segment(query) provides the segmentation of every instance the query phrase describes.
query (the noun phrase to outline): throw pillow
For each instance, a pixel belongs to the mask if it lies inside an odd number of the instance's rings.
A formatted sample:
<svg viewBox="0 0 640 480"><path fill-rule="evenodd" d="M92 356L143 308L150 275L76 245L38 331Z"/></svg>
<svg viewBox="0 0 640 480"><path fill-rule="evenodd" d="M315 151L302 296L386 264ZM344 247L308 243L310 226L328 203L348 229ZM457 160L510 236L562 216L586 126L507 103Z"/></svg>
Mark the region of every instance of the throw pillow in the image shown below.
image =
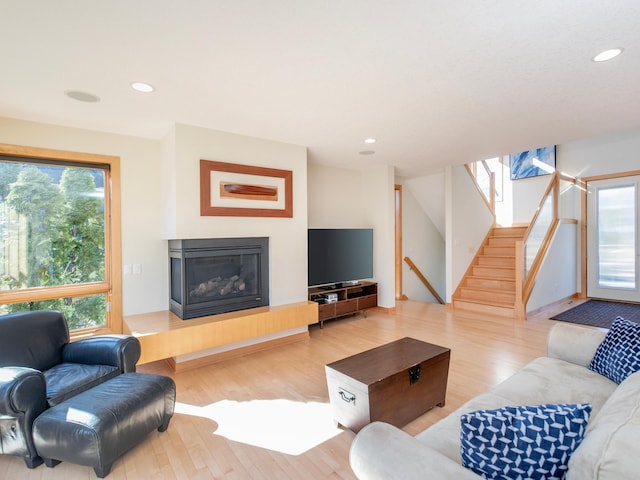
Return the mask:
<svg viewBox="0 0 640 480"><path fill-rule="evenodd" d="M512 480L529 479L560 479L564 478L570 456L583 439L591 411L590 404L547 404L535 406L506 407L494 410L480 410L461 415L461 448L462 464L484 478Z"/></svg>
<svg viewBox="0 0 640 480"><path fill-rule="evenodd" d="M619 384L632 373L640 370L640 324L625 319L621 317L617 317L612 324L603 341L598 347L594 356L589 365L589 369L606 377Z"/></svg>

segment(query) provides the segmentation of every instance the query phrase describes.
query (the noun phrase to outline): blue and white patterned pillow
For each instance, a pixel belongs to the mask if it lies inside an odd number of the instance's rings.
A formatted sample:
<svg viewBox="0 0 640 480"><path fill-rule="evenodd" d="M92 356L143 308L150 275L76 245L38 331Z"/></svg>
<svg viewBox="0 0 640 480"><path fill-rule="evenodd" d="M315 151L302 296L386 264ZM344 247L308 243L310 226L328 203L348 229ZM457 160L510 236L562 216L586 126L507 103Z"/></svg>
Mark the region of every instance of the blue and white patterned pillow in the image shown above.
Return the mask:
<svg viewBox="0 0 640 480"><path fill-rule="evenodd" d="M591 411L590 404L547 404L534 406L506 407L494 410L480 410L461 415L461 448L462 464L477 474L489 479L560 479L564 478L570 456L582 441Z"/></svg>
<svg viewBox="0 0 640 480"><path fill-rule="evenodd" d="M589 365L589 369L606 377L619 384L630 375L640 369L640 324L625 319L617 316L602 342L598 347L594 356Z"/></svg>

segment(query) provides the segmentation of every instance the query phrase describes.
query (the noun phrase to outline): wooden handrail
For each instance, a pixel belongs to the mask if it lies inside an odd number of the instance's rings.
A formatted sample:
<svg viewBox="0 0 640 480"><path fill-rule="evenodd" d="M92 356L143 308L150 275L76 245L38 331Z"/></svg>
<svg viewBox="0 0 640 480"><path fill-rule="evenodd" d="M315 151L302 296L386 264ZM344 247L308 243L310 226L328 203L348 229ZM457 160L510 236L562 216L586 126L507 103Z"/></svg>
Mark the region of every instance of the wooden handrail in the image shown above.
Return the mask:
<svg viewBox="0 0 640 480"><path fill-rule="evenodd" d="M518 274L517 285L520 284L522 289L521 294L517 296L521 299L521 305L523 312L533 290L538 272L549 248L554 234L560 224L559 213L560 180L576 183L576 179L555 171L537 208L533 218L526 231L522 241L516 250L517 257L521 257L522 261L518 270ZM543 240L529 269L525 274L524 268L525 262L525 246L530 234L536 223L549 195L553 195L552 206L552 218Z"/></svg>
<svg viewBox="0 0 640 480"><path fill-rule="evenodd" d="M524 270L524 248L522 240L517 240L515 243L515 270L516 274L515 283L515 299L514 308L515 318L522 320L526 319L526 302L523 300L524 282L523 274Z"/></svg>
<svg viewBox="0 0 640 480"><path fill-rule="evenodd" d="M558 183L558 172L554 172L550 181L534 214L533 218L530 223L523 237L523 243L526 245L529 236L538 219L539 216L550 193L555 190L555 188ZM558 209L557 201L554 201L553 210L553 217L556 218L557 217ZM554 196L554 200L558 200Z"/></svg>
<svg viewBox="0 0 640 480"><path fill-rule="evenodd" d="M487 163L484 160L480 162L488 175L490 180L489 195L488 199L478 182L476 169L475 167L475 163L469 164L465 164L465 167L473 182L494 219L495 224L495 173L490 170Z"/></svg>
<svg viewBox="0 0 640 480"><path fill-rule="evenodd" d="M409 266L416 274L421 281L427 288L440 304L445 304L444 300L440 297L436 291L426 278L421 272L412 260L408 257L404 257L404 260Z"/></svg>
<svg viewBox="0 0 640 480"><path fill-rule="evenodd" d="M525 305L528 301L533 289L538 272L541 267L543 261L550 246L552 238L560 223L559 218L554 218L551 223L547 231L530 269L529 270L524 280L522 298Z"/></svg>
<svg viewBox="0 0 640 480"><path fill-rule="evenodd" d="M526 319L526 306L535 285L535 281L551 243L552 238L561 222L559 218L560 184L560 180L578 184L577 179L557 171L554 172L522 240L516 242L516 265L516 295L514 309L516 318ZM547 230L530 267L526 271L526 263L525 252L528 239L539 218L541 212L545 206L550 196L552 196L552 209L551 218ZM495 180L493 172L489 172L491 185L491 199L487 199L477 180L477 163L481 163L484 169L490 171L486 161L482 161L464 165L480 193L495 219L494 201L495 193ZM474 264L470 264L463 278L471 271ZM455 297L462 286L460 284L452 296ZM485 240L492 233L490 229Z"/></svg>
<svg viewBox="0 0 640 480"><path fill-rule="evenodd" d="M490 209L493 214L495 214L495 173L491 170L486 161L487 160L483 160L479 163L481 163L490 179L489 192L489 197Z"/></svg>

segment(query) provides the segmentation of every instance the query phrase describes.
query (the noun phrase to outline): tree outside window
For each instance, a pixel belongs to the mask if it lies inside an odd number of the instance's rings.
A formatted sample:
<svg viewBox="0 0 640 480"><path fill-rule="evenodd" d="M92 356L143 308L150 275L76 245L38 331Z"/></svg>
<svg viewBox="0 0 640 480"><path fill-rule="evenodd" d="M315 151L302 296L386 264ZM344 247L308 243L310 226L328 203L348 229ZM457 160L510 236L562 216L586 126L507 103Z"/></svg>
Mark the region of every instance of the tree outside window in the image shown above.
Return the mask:
<svg viewBox="0 0 640 480"><path fill-rule="evenodd" d="M105 200L104 189L106 168L91 166L30 163L26 161L0 161L0 291L34 290L34 300L0 305L0 314L26 310L55 309L64 312L71 330L106 325L107 292L87 295L72 295L55 298L44 298L38 292L55 287L105 283L106 279Z"/></svg>

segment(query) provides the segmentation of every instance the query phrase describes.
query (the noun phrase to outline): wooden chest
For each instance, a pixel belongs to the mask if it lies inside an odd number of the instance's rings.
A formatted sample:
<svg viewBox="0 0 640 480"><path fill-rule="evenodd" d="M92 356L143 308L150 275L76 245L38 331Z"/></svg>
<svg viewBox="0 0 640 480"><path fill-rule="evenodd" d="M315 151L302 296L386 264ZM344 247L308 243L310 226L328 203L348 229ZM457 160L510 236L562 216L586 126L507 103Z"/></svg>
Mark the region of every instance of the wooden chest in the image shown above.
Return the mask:
<svg viewBox="0 0 640 480"><path fill-rule="evenodd" d="M329 364L325 366L329 396L335 422L356 432L369 423L375 421L382 421L401 427L437 405L444 407L450 357L450 349L407 337Z"/></svg>

